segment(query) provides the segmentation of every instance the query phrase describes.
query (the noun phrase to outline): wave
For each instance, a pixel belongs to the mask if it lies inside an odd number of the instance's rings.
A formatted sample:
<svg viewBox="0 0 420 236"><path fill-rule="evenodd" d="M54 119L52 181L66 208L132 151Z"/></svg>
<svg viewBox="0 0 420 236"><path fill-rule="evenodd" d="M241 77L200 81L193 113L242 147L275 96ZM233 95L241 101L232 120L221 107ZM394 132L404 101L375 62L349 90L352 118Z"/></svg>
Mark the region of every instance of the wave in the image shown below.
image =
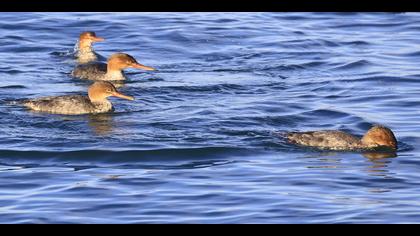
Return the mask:
<svg viewBox="0 0 420 236"><path fill-rule="evenodd" d="M348 83L357 82L389 82L408 83L416 83L420 82L420 80L413 78L404 77L388 76L370 76L366 77L357 78L345 79L341 79L340 82L350 82Z"/></svg>
<svg viewBox="0 0 420 236"><path fill-rule="evenodd" d="M301 113L299 114L302 115L310 117L318 117L337 118L341 118L351 116L351 114L335 110L325 109L318 109L314 110Z"/></svg>
<svg viewBox="0 0 420 236"><path fill-rule="evenodd" d="M372 65L372 63L366 60L360 60L352 62L351 62L344 65L333 68L336 70L346 70L355 69L359 69L366 66Z"/></svg>
<svg viewBox="0 0 420 236"><path fill-rule="evenodd" d="M82 161L80 162L88 161L109 162L113 163L118 162L125 163L129 162L162 161L170 161L198 159L223 158L235 156L253 155L257 152L253 149L230 147L200 147L198 148L173 148L149 150L122 150L118 151L112 150L93 150L89 149L85 150L63 151L48 151L26 150L0 150L0 160L4 161L5 159L13 161L20 160L35 160L39 161L44 160L67 161L71 160L73 162Z"/></svg>
<svg viewBox="0 0 420 236"><path fill-rule="evenodd" d="M22 85L9 85L7 86L1 86L0 89L21 89L28 88Z"/></svg>
<svg viewBox="0 0 420 236"><path fill-rule="evenodd" d="M358 23L344 24L340 24L329 26L332 28L339 28L337 29L344 28L367 28L371 27L376 28L386 28L393 27L406 26L407 24L406 22L402 22L400 23Z"/></svg>
<svg viewBox="0 0 420 236"><path fill-rule="evenodd" d="M164 88L165 89L187 92L219 92L228 91L247 90L246 86L235 84L218 84L216 85L195 86L167 86L160 88L160 90Z"/></svg>

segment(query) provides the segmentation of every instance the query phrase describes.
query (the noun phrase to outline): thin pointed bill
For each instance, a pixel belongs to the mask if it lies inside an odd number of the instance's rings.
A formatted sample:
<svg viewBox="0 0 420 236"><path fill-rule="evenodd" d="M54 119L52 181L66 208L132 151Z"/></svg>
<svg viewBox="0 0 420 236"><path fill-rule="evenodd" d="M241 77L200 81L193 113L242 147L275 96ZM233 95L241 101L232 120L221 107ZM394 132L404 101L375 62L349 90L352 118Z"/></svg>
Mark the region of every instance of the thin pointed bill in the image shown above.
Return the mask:
<svg viewBox="0 0 420 236"><path fill-rule="evenodd" d="M157 70L155 69L151 67L150 67L137 63L138 64L134 64L132 67L137 69L141 69L151 71Z"/></svg>
<svg viewBox="0 0 420 236"><path fill-rule="evenodd" d="M121 93L117 92L114 92L112 95L116 97L123 98L121 99L132 100L130 101L134 100L134 97L125 95Z"/></svg>
<svg viewBox="0 0 420 236"><path fill-rule="evenodd" d="M100 37L93 36L92 39L92 41L96 42L100 42L106 40L104 38Z"/></svg>

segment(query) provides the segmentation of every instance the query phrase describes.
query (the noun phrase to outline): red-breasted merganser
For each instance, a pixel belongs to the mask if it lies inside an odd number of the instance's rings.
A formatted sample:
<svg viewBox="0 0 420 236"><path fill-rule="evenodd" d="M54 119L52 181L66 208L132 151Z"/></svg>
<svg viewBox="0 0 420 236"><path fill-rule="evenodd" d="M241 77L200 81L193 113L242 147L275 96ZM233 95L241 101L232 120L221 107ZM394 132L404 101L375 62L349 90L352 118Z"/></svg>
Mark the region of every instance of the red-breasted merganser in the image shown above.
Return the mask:
<svg viewBox="0 0 420 236"><path fill-rule="evenodd" d="M35 111L59 114L73 115L90 114L110 112L114 110L112 104L107 98L113 96L129 100L134 100L134 98L123 94L117 91L117 90L110 82L102 81L98 81L89 87L88 92L88 96L78 95L53 96L27 100L23 101L23 105Z"/></svg>
<svg viewBox="0 0 420 236"><path fill-rule="evenodd" d="M323 149L336 150L354 150L373 149L381 147L396 150L397 148L397 141L392 131L388 128L376 125L368 130L366 134L360 139L350 134L340 131L322 131L300 132L291 132L286 135L289 142L295 144Z"/></svg>
<svg viewBox="0 0 420 236"><path fill-rule="evenodd" d="M84 32L80 34L78 45L78 49L76 53L77 61L79 64L83 64L95 61L97 61L99 56L93 49L92 46L93 43L98 42L104 41L104 38L98 37L96 36L95 32Z"/></svg>
<svg viewBox="0 0 420 236"><path fill-rule="evenodd" d="M86 64L78 65L72 72L72 76L83 79L94 80L105 80L111 81L124 80L127 78L124 74L123 70L127 68L132 68L148 70L156 70L151 67L145 66L139 63L131 56L127 54L123 53L115 53L108 58L107 64L99 62L90 63Z"/></svg>

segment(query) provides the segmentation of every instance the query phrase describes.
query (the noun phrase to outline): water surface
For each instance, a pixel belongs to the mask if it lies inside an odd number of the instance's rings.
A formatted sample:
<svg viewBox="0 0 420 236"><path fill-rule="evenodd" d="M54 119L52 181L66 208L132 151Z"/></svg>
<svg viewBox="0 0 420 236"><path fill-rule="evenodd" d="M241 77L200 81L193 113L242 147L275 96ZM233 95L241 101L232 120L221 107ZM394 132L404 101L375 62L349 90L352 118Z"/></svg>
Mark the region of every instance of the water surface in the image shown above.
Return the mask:
<svg viewBox="0 0 420 236"><path fill-rule="evenodd" d="M420 186L419 153L420 130L418 119L420 112L420 15L415 13L397 14L366 13L62 13L2 13L0 19L0 222L5 223L418 223ZM35 113L9 103L15 99L77 93L85 95L89 82L70 78L70 72L75 63L72 52L79 33L86 30L95 31L105 42L95 44L96 51L105 57L119 51L131 54L141 63L159 69L154 72L127 70L130 79L119 90L137 98L134 102L111 98L116 110L113 114L77 116L67 116ZM327 152L298 148L288 144L278 135L283 132L328 129L338 129L361 135L376 122L393 128L401 147L395 158L373 158L359 153Z"/></svg>

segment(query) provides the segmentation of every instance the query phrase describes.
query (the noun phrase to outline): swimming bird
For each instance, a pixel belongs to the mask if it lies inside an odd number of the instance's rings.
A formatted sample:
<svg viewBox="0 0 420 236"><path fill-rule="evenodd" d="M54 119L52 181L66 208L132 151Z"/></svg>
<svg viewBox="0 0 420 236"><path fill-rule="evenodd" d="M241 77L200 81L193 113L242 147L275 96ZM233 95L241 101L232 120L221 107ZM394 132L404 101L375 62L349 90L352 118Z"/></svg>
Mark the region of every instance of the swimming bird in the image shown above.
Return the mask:
<svg viewBox="0 0 420 236"><path fill-rule="evenodd" d="M131 56L127 54L123 53L115 53L108 58L107 64L99 62L95 62L86 64L78 65L72 72L72 76L82 79L95 80L105 80L112 81L125 80L126 78L123 70L127 68L133 68L147 70L155 70L154 68L143 65L139 63Z"/></svg>
<svg viewBox="0 0 420 236"><path fill-rule="evenodd" d="M354 150L373 149L381 147L396 150L397 148L397 141L393 133L389 128L380 125L376 125L367 131L367 132L361 139L350 134L340 131L321 131L299 132L291 132L286 134L287 140L291 143L304 146L314 147L322 149L337 150Z"/></svg>
<svg viewBox="0 0 420 236"><path fill-rule="evenodd" d="M42 112L71 115L91 114L104 113L114 111L112 104L107 98L111 96L117 97L129 100L134 100L134 97L125 95L117 91L117 90L110 82L102 81L98 81L91 85L88 90L88 96L80 95L75 95L53 96L26 100L22 102L23 105L35 111Z"/></svg>
<svg viewBox="0 0 420 236"><path fill-rule="evenodd" d="M97 37L95 32L82 32L79 37L78 48L76 55L77 61L79 64L83 64L95 61L97 61L99 56L93 49L92 46L93 43L98 42L104 41L104 38L98 37Z"/></svg>

